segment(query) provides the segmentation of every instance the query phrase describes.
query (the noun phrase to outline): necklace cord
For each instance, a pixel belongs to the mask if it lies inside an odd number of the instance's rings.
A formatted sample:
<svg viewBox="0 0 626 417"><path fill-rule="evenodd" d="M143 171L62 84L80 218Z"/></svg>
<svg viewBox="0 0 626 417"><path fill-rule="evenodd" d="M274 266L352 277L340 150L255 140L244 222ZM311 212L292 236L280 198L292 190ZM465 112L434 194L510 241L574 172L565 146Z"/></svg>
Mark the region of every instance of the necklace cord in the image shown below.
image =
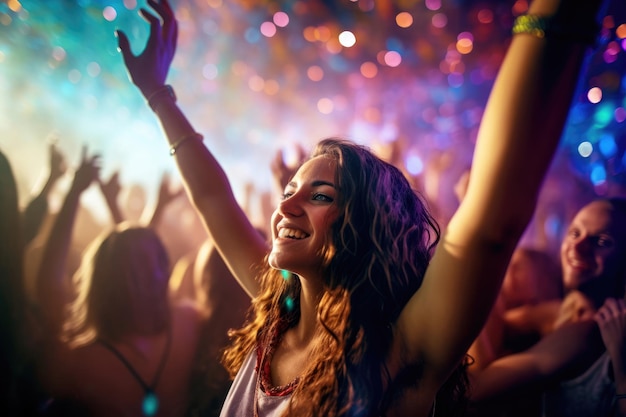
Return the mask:
<svg viewBox="0 0 626 417"><path fill-rule="evenodd" d="M163 352L158 368L151 385L148 385L141 377L125 356L121 352L108 342L100 338L97 339L101 344L115 355L126 367L133 376L146 392L154 392L158 383L170 350L171 340L171 332L168 328L167 334L166 345Z"/></svg>

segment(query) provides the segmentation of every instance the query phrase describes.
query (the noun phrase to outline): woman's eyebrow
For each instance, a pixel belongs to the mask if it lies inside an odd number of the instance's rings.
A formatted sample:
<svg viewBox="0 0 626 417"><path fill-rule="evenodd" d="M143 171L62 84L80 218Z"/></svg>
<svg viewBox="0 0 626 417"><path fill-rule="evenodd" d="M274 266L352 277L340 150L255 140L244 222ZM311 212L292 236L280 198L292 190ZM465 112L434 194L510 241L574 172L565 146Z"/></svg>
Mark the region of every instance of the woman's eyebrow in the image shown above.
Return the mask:
<svg viewBox="0 0 626 417"><path fill-rule="evenodd" d="M336 188L334 184L334 183L322 180L316 180L311 183L311 184L313 187L324 186L324 185L329 186L333 188Z"/></svg>
<svg viewBox="0 0 626 417"><path fill-rule="evenodd" d="M334 184L334 183L328 181L322 180L316 180L312 182L311 181L311 186L314 187L325 186L329 186L333 188L336 188ZM287 184L286 188L289 187L297 188L297 183L294 181L292 181Z"/></svg>

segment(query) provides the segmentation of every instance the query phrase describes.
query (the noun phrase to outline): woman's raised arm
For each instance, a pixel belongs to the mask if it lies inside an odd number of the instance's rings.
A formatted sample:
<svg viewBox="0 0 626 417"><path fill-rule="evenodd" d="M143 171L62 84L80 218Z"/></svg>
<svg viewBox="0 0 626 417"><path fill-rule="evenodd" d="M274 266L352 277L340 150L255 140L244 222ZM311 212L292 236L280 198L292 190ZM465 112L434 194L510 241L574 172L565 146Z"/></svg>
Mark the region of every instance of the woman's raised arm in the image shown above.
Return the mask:
<svg viewBox="0 0 626 417"><path fill-rule="evenodd" d="M41 318L46 321L46 329L54 338L60 333L64 319L65 306L70 301L73 294L70 288L69 276L67 272L67 260L81 195L92 183L98 179L100 168L100 157L96 155L87 157L86 148L83 148L80 167L76 170L72 184L56 217L44 248L43 253L36 280L36 290L37 302L39 309L42 314Z"/></svg>
<svg viewBox="0 0 626 417"><path fill-rule="evenodd" d="M445 377L450 369L464 354L481 329L498 293L511 254L533 214L539 190L559 142L587 49L597 33L596 17L601 1L534 0L527 13L516 21L515 32L490 95L479 131L467 193L450 222L428 269L422 286L408 303L398 322L398 334L406 359L431 364L436 378Z"/></svg>
<svg viewBox="0 0 626 417"><path fill-rule="evenodd" d="M132 82L138 87L158 117L170 145L170 154L175 158L185 186L191 200L199 212L218 249L235 276L249 294L254 295L258 292L258 285L255 279L255 268L264 258L268 250L267 244L254 228L236 200L225 172L211 153L202 143L202 136L196 132L177 104L173 89L165 84L168 71L175 54L177 37L177 23L173 12L167 0L148 0L148 4L157 12L160 18L141 8L141 14L150 24L150 32L146 47L141 54L136 56L131 52L128 39L122 31L115 32L119 39L119 47Z"/></svg>

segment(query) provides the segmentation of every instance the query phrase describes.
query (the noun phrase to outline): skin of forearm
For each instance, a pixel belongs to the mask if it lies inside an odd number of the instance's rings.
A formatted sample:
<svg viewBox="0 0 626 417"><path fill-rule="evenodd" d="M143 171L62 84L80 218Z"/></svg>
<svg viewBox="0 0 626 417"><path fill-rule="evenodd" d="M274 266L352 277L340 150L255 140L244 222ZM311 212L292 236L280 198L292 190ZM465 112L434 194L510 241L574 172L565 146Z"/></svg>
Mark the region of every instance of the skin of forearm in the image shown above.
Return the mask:
<svg viewBox="0 0 626 417"><path fill-rule="evenodd" d="M205 198L210 198L211 195L218 195L226 190L229 195L231 193L227 177L221 166L205 146L199 140L190 139L178 148L175 156L178 167L184 180L184 185L189 191L194 203ZM171 145L185 136L194 134L195 130L173 100L164 100L160 102L156 113Z"/></svg>
<svg viewBox="0 0 626 417"><path fill-rule="evenodd" d="M78 207L81 191L72 186L69 191L61 208L55 220L46 244L40 265L40 270L37 276L37 299L46 316L46 320L51 331L55 333L60 330L63 317L63 306L67 300L65 289L66 264L76 215Z"/></svg>
<svg viewBox="0 0 626 417"><path fill-rule="evenodd" d="M613 368L615 382L616 394L626 394L626 369L625 364L623 360L623 354L615 356L616 355L611 355L611 360Z"/></svg>

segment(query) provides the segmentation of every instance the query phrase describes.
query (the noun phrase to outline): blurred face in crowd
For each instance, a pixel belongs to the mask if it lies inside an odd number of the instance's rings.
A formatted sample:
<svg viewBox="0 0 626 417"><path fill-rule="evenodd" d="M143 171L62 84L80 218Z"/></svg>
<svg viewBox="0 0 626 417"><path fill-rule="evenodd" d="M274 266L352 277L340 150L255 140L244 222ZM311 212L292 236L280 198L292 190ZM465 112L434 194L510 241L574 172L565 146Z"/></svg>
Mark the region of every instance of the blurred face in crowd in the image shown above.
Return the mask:
<svg viewBox="0 0 626 417"><path fill-rule="evenodd" d="M563 274L563 282L566 290L592 288L595 293L598 288L604 288L606 296L612 296L611 292L615 291L617 280L623 271L626 258L623 251L626 246L626 221L625 216L615 209L609 201L600 200L591 203L581 209L572 221L561 246L561 258Z"/></svg>

